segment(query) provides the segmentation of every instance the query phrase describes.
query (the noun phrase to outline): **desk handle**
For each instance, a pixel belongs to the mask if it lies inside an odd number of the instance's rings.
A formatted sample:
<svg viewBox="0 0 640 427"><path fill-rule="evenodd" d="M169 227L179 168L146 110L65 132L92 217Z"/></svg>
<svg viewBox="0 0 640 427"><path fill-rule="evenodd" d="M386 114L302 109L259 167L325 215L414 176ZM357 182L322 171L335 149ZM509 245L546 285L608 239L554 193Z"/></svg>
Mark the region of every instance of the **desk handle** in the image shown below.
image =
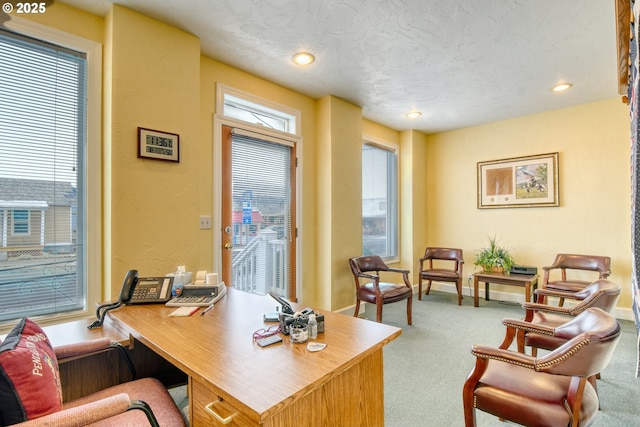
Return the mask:
<svg viewBox="0 0 640 427"><path fill-rule="evenodd" d="M233 413L225 418L224 418L216 412L214 411L213 407L218 404L222 404L222 402L220 401L214 401L205 406L205 410L208 412L221 423L226 425L230 423L237 414L236 412Z"/></svg>

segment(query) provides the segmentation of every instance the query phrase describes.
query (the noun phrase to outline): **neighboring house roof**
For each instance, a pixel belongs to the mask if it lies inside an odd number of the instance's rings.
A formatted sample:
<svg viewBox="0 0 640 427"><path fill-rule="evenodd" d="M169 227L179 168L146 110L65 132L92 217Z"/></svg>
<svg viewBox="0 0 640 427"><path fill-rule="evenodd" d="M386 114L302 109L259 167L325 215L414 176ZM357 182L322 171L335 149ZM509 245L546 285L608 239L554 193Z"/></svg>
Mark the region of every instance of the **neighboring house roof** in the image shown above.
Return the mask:
<svg viewBox="0 0 640 427"><path fill-rule="evenodd" d="M0 178L0 206L13 209L37 208L41 208L45 203L49 206L71 206L77 197L75 188L68 182L48 181L24 179Z"/></svg>

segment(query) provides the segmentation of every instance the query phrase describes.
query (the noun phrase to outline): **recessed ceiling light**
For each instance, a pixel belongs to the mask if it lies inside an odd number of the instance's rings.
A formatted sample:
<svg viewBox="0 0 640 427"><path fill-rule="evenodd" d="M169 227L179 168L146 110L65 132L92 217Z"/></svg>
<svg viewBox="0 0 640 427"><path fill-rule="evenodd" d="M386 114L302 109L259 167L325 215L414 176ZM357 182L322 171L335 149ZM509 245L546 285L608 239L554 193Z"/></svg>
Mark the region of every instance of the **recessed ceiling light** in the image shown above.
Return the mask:
<svg viewBox="0 0 640 427"><path fill-rule="evenodd" d="M310 53L306 52L299 52L295 54L294 54L292 58L292 59L296 64L301 65L308 65L314 62L315 61L315 57Z"/></svg>
<svg viewBox="0 0 640 427"><path fill-rule="evenodd" d="M405 115L409 118L414 119L420 117L422 113L414 110L409 112Z"/></svg>
<svg viewBox="0 0 640 427"><path fill-rule="evenodd" d="M570 89L572 86L572 84L568 83L560 83L553 87L552 90L554 92L561 92Z"/></svg>

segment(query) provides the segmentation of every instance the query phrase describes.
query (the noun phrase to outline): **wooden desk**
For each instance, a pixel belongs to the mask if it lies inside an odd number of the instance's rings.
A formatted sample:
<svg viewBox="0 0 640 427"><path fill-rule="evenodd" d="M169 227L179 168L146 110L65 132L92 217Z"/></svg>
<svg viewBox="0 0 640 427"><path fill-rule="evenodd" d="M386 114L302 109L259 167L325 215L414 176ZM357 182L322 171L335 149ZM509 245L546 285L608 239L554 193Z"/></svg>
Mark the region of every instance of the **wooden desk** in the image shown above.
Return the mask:
<svg viewBox="0 0 640 427"><path fill-rule="evenodd" d="M127 306L110 312L107 322L141 342L186 373L189 378L190 419L192 426L223 425L212 412L224 419L231 418L229 425L296 426L364 426L384 424L383 366L383 346L401 334L402 329L325 311L325 334L319 334L317 341L329 344L324 350L314 353L308 351L305 344L290 344L287 336L282 343L262 348L253 342L252 333L265 326L262 320L263 313L273 311L274 301L268 296L258 296L230 289L227 294L213 309L201 317L201 310L189 317L168 317L173 308L157 305Z"/></svg>
<svg viewBox="0 0 640 427"><path fill-rule="evenodd" d="M483 272L478 272L473 274L474 278L474 306L479 307L479 300L478 289L479 281L483 281L485 284L485 300L489 302L489 283L490 283L524 287L525 291L525 301L530 303L532 286L534 290L537 286L538 275L528 275L510 274Z"/></svg>

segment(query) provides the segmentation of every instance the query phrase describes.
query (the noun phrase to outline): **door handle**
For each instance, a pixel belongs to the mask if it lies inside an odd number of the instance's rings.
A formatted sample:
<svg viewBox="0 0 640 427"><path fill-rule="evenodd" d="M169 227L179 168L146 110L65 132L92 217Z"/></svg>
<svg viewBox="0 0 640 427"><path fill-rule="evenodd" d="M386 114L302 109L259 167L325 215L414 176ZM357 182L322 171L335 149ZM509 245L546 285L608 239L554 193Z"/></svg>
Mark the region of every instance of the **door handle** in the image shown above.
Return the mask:
<svg viewBox="0 0 640 427"><path fill-rule="evenodd" d="M227 242L226 244L225 242L224 248L227 250L229 250L233 248L233 244L229 242Z"/></svg>

